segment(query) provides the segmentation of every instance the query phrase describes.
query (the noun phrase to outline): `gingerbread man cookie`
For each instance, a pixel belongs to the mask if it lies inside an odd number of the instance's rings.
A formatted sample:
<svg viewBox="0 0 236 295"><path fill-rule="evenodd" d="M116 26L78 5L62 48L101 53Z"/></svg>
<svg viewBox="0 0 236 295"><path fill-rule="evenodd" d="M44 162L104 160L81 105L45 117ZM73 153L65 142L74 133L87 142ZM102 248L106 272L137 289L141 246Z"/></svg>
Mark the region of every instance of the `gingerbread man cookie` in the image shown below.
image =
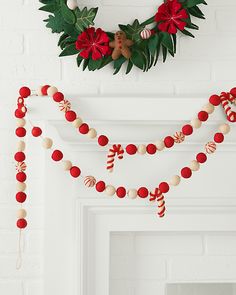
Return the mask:
<svg viewBox="0 0 236 295"><path fill-rule="evenodd" d="M109 45L111 48L115 48L114 49L112 53L112 59L115 60L116 60L122 55L127 59L129 59L131 56L131 51L129 47L130 47L135 43L131 40L127 39L125 32L121 31L117 31L115 35L114 41L110 42Z"/></svg>

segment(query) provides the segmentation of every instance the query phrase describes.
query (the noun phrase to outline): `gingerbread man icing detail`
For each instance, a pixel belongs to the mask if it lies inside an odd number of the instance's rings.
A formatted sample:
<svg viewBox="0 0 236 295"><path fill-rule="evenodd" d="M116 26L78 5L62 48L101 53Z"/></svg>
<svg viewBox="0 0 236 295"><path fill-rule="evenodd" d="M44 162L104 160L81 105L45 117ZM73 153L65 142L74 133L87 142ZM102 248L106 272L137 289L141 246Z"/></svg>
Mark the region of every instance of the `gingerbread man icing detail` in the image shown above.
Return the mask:
<svg viewBox="0 0 236 295"><path fill-rule="evenodd" d="M112 53L112 59L115 60L116 60L122 55L127 59L129 59L130 58L132 54L130 48L134 43L132 40L127 39L125 32L121 31L119 31L115 33L115 36L114 41L110 42L109 45L111 48L115 48L114 49Z"/></svg>

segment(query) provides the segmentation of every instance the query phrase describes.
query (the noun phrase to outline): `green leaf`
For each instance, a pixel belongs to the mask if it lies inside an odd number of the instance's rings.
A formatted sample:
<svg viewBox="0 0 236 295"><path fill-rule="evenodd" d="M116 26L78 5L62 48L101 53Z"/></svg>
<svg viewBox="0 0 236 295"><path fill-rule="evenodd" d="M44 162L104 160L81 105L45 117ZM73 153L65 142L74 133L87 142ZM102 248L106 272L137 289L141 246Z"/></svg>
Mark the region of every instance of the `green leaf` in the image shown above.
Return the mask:
<svg viewBox="0 0 236 295"><path fill-rule="evenodd" d="M62 16L66 23L70 24L74 24L76 20L76 18L74 12L68 8L68 6L66 5L64 0L61 0L60 4L61 6L61 10Z"/></svg>
<svg viewBox="0 0 236 295"><path fill-rule="evenodd" d="M76 49L75 44L71 44L69 45L63 50L59 56L61 57L64 56L68 56L78 54L78 50Z"/></svg>
<svg viewBox="0 0 236 295"><path fill-rule="evenodd" d="M112 57L110 55L105 57L104 57L102 61L102 63L99 68L100 69L107 65L113 61Z"/></svg>
<svg viewBox="0 0 236 295"><path fill-rule="evenodd" d="M139 68L143 70L145 65L145 60L143 55L140 51L136 50L135 49L132 53L131 60L132 63Z"/></svg>
<svg viewBox="0 0 236 295"><path fill-rule="evenodd" d="M189 37L195 38L195 36L185 29L186 30L181 31L184 35L191 36Z"/></svg>
<svg viewBox="0 0 236 295"><path fill-rule="evenodd" d="M83 71L86 71L84 70L88 67L89 61L89 59L84 59L83 67Z"/></svg>
<svg viewBox="0 0 236 295"><path fill-rule="evenodd" d="M69 37L69 35L65 33L63 33L60 37L58 42L58 46L62 46L61 45L65 40L65 39Z"/></svg>
<svg viewBox="0 0 236 295"><path fill-rule="evenodd" d="M124 56L121 56L120 58L114 61L114 68L115 70L114 75L118 73L120 70L122 66L127 60Z"/></svg>
<svg viewBox="0 0 236 295"><path fill-rule="evenodd" d="M52 31L52 33L60 33L64 31L64 27L65 23L64 20L59 12L56 12L54 16L53 15L49 15L49 18L44 22L48 22L47 23L46 27L51 29Z"/></svg>
<svg viewBox="0 0 236 295"><path fill-rule="evenodd" d="M158 34L155 34L154 36L150 38L148 44L148 48L152 56L154 56L156 52L160 39Z"/></svg>
<svg viewBox="0 0 236 295"><path fill-rule="evenodd" d="M129 60L126 71L126 74L129 74L133 67L133 63Z"/></svg>
<svg viewBox="0 0 236 295"><path fill-rule="evenodd" d="M55 4L46 4L46 5L40 8L39 9L39 10L51 13L54 13L58 8L59 7Z"/></svg>
<svg viewBox="0 0 236 295"><path fill-rule="evenodd" d="M77 65L79 68L81 64L84 59L79 55L77 57Z"/></svg>
<svg viewBox="0 0 236 295"><path fill-rule="evenodd" d="M97 69L101 66L102 62L102 59L97 60L89 59L88 68L90 71L93 71Z"/></svg>
<svg viewBox="0 0 236 295"><path fill-rule="evenodd" d="M170 52L174 53L174 47L171 36L169 33L162 32L161 35L162 33L162 39L161 41L164 47L166 47Z"/></svg>
<svg viewBox="0 0 236 295"><path fill-rule="evenodd" d="M195 7L189 8L188 11L190 14L196 17L201 19L205 19L204 15L200 9L196 6Z"/></svg>
<svg viewBox="0 0 236 295"><path fill-rule="evenodd" d="M144 26L140 24L138 20L136 19L133 23L132 25L126 25L128 26L120 25L119 24L120 29L126 33L128 39L130 39L136 42L136 43L142 41L140 34L144 28Z"/></svg>
<svg viewBox="0 0 236 295"><path fill-rule="evenodd" d="M82 32L87 28L94 25L94 20L96 16L98 9L99 8L92 8L88 10L87 7L84 7L83 10L80 10L78 7L75 11L76 17L77 18L76 21L75 25L76 29L78 32Z"/></svg>
<svg viewBox="0 0 236 295"><path fill-rule="evenodd" d="M207 3L203 0L188 0L184 6L188 8L190 8L200 4L203 4L207 5Z"/></svg>
<svg viewBox="0 0 236 295"><path fill-rule="evenodd" d="M166 47L162 45L163 58L163 62L167 61L166 60L168 51Z"/></svg>

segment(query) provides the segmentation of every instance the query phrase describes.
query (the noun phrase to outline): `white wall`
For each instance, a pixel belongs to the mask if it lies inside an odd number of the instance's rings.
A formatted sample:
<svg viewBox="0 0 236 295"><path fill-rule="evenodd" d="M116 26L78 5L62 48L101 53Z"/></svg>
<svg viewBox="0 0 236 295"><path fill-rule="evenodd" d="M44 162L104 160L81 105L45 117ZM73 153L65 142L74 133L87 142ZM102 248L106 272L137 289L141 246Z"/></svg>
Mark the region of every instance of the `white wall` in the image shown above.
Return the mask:
<svg viewBox="0 0 236 295"><path fill-rule="evenodd" d="M217 0L209 0L209 6L204 8L208 21L196 21L201 27L194 40L182 36L178 46L178 54L175 58L145 74L135 70L128 76L122 75L112 76L110 67L96 73L82 73L76 67L74 57L61 59L56 56L59 52L56 46L58 36L53 36L44 26L42 20L46 17L45 13L37 11L39 1L21 0L1 1L0 22L1 41L0 48L0 88L1 92L0 105L0 212L0 293L6 295L42 295L43 271L43 218L44 202L43 193L40 189L41 185L41 168L36 162L40 148L30 157L33 163L31 189L31 195L27 205L30 213L29 220L29 228L26 233L25 261L23 269L19 272L15 271L16 248L17 234L15 228L15 210L17 206L14 199L15 190L14 179L14 164L12 160L14 148L14 122L12 114L17 96L18 89L23 83L33 87L46 83L56 85L67 93L83 96L97 95L108 96L121 95L139 96L143 94L157 97L170 96L207 96L213 92L229 89L235 85L236 51L236 37L235 14L236 4L234 0L221 1ZM155 9L156 3L161 1L119 1L118 5L116 1L103 0L105 1L89 1L93 6L97 5L103 9L98 19L98 23L104 27L116 29L114 23L131 21L134 15L143 18L150 15Z"/></svg>

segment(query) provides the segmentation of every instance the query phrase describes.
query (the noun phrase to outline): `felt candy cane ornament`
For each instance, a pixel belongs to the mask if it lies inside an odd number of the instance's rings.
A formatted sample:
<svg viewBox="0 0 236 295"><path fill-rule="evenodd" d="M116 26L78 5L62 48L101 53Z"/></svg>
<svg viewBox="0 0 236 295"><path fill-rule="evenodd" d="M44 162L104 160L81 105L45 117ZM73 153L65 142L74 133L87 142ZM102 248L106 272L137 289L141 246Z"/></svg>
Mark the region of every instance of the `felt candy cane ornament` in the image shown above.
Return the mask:
<svg viewBox="0 0 236 295"><path fill-rule="evenodd" d="M118 159L123 159L124 151L123 147L119 144L117 145L113 145L112 148L110 148L107 158L107 169L109 172L113 172L115 159L115 158L117 154Z"/></svg>

